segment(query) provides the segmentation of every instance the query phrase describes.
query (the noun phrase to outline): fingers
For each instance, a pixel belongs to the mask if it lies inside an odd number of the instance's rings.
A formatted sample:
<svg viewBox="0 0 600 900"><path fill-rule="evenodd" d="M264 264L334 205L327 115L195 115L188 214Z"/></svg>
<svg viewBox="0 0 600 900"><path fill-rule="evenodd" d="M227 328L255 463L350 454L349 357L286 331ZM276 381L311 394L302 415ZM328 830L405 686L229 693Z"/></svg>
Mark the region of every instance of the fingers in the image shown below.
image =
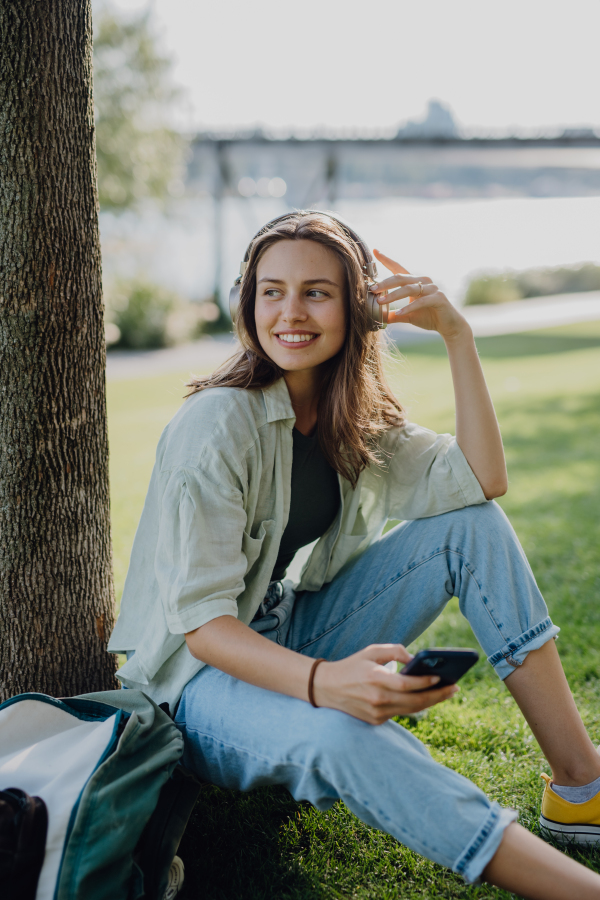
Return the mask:
<svg viewBox="0 0 600 900"><path fill-rule="evenodd" d="M419 676L403 675L399 673L395 678L402 682L393 687L397 690L403 692L410 692L423 691L431 688L439 682L439 676Z"/></svg>
<svg viewBox="0 0 600 900"><path fill-rule="evenodd" d="M459 685L451 685L440 689L427 691L419 694L411 695L416 698L418 708L415 711L428 708L450 699L460 691Z"/></svg>
<svg viewBox="0 0 600 900"><path fill-rule="evenodd" d="M366 708L362 718L372 724L377 725L382 724L395 716L404 716L416 713L450 699L457 694L460 689L457 685L451 685L442 688L429 690L421 692L404 693L396 696L397 699L387 696L382 692L372 699ZM399 676L389 676L393 678Z"/></svg>
<svg viewBox="0 0 600 900"><path fill-rule="evenodd" d="M419 286L412 283L390 292L384 297L377 296L377 302L381 305L386 305L408 298L415 298L415 300L419 300L427 296L431 296L439 291L438 286L430 282L428 283L422 282L422 290Z"/></svg>
<svg viewBox="0 0 600 900"><path fill-rule="evenodd" d="M404 710L411 712L417 712L435 705L450 699L458 693L460 689L457 685L451 685L440 688L434 688L419 692L403 693L402 698L391 704L395 710L390 715L402 715Z"/></svg>
<svg viewBox="0 0 600 900"><path fill-rule="evenodd" d="M356 655L363 657L381 665L394 660L404 663L408 663L413 657L402 644L374 644L365 648Z"/></svg>
<svg viewBox="0 0 600 900"><path fill-rule="evenodd" d="M408 304L400 309L392 309L389 311L388 322L410 322L415 315L429 308L439 307L438 300L447 300L436 288L435 294L432 290L421 297L418 297L414 300L409 300Z"/></svg>
<svg viewBox="0 0 600 900"><path fill-rule="evenodd" d="M385 291L389 291L409 285L415 286L415 293L418 293L418 286L419 282L424 286L432 283L432 279L427 276L419 276L408 274L396 274L391 277L379 281L369 286L369 290L375 293L380 293Z"/></svg>
<svg viewBox="0 0 600 900"><path fill-rule="evenodd" d="M387 268L395 274L400 273L408 274L408 271L399 263L388 257L375 248L372 252L378 260Z"/></svg>

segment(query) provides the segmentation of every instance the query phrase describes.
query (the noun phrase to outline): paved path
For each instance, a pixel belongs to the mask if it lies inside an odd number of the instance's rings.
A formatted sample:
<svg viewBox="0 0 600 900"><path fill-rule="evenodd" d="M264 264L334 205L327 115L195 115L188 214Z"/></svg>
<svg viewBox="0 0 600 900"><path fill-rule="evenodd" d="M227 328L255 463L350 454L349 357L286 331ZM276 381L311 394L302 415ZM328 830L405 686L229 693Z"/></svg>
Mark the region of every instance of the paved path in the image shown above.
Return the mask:
<svg viewBox="0 0 600 900"><path fill-rule="evenodd" d="M537 298L498 305L467 307L462 310L477 337L515 333L579 322L600 320L600 291ZM212 338L207 337L191 343L172 348L150 351L110 351L107 361L107 380L117 380L148 376L175 371L205 371L216 367L233 353L236 345L232 337L227 334ZM428 333L409 325L398 324L390 326L389 333L400 346L437 338L436 334Z"/></svg>

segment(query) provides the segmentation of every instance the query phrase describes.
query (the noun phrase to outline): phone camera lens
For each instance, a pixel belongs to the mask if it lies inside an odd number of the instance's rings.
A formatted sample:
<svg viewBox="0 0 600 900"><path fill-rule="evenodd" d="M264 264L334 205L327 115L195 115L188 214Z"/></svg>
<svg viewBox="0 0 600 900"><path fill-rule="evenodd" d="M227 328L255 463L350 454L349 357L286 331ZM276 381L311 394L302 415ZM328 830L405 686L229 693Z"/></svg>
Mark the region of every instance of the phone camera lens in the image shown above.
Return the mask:
<svg viewBox="0 0 600 900"><path fill-rule="evenodd" d="M438 657L431 657L424 660L424 664L430 668L434 668L441 664L444 661Z"/></svg>

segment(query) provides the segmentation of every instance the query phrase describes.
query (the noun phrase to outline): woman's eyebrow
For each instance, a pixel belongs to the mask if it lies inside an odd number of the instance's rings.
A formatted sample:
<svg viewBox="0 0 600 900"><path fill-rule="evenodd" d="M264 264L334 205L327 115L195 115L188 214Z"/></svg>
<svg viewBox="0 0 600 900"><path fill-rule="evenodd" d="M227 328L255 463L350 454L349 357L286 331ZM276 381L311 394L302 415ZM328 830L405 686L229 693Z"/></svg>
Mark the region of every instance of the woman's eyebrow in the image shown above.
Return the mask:
<svg viewBox="0 0 600 900"><path fill-rule="evenodd" d="M329 284L333 286L340 287L337 283L327 278L317 278L313 279L309 279L302 282L306 285L319 284ZM285 284L285 281L280 279L269 277L263 277L256 283L260 284L266 282L276 284Z"/></svg>

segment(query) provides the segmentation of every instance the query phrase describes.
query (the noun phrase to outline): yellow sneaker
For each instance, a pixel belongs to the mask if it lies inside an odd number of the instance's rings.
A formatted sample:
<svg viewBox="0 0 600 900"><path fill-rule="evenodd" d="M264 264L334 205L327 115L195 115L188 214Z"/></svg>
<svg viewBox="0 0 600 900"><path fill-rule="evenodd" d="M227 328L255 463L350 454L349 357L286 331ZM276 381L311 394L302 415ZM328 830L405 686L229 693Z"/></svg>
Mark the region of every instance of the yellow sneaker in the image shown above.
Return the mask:
<svg viewBox="0 0 600 900"><path fill-rule="evenodd" d="M552 779L542 772L542 777L546 783L542 799L541 813L539 822L543 832L549 834L556 840L568 843L593 844L600 843L600 792L588 801L580 803L572 803L562 798L551 789Z"/></svg>

